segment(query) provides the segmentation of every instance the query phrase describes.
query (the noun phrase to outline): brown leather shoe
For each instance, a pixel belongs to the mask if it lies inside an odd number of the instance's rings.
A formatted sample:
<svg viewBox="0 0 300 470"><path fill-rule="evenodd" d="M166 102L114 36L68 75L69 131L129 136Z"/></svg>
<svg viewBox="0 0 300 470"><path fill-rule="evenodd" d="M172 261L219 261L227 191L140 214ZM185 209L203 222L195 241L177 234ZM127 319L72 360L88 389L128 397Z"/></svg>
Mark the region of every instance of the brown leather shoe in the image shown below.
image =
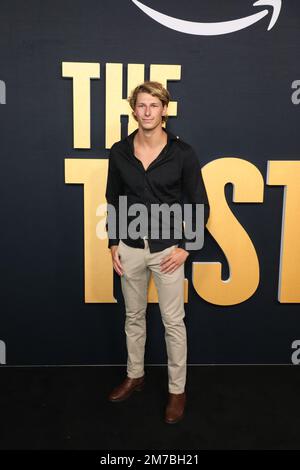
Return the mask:
<svg viewBox="0 0 300 470"><path fill-rule="evenodd" d="M168 397L168 401L165 414L165 422L169 424L173 424L176 423L182 419L184 415L184 411L186 402L186 393L184 392L180 394L177 394L169 393Z"/></svg>
<svg viewBox="0 0 300 470"><path fill-rule="evenodd" d="M126 376L125 380L118 386L113 389L112 391L109 395L108 400L114 402L119 402L127 399L133 392L134 391L140 391L143 389L144 385L144 376L137 378L130 378Z"/></svg>

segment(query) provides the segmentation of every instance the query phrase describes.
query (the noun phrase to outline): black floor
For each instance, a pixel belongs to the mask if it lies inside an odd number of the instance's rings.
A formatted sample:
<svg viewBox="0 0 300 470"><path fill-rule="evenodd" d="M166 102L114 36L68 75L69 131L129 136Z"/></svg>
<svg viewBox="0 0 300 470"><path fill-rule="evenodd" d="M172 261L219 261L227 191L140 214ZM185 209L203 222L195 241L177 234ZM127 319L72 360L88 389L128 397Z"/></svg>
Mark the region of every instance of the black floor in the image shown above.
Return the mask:
<svg viewBox="0 0 300 470"><path fill-rule="evenodd" d="M110 403L106 398L111 389L121 381L126 373L126 367L0 367L0 449L48 449L149 450L176 449L180 450L241 449L300 449L299 423L300 419L300 369L296 366L283 365L279 366L192 366L188 368L186 417L183 421L174 425L165 424L163 418L167 395L167 367L146 366L146 386L142 392L136 393L124 402Z"/></svg>

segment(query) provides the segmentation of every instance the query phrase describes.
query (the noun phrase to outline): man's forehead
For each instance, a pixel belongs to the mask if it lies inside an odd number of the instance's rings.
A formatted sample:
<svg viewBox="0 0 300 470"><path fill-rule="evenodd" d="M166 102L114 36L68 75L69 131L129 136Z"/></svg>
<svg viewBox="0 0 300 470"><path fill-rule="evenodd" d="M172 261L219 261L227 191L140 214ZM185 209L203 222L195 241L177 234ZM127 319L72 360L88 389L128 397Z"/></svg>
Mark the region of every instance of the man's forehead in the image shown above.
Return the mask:
<svg viewBox="0 0 300 470"><path fill-rule="evenodd" d="M160 99L157 97L145 92L139 92L137 96L137 98L136 102L153 102L155 103L160 102Z"/></svg>

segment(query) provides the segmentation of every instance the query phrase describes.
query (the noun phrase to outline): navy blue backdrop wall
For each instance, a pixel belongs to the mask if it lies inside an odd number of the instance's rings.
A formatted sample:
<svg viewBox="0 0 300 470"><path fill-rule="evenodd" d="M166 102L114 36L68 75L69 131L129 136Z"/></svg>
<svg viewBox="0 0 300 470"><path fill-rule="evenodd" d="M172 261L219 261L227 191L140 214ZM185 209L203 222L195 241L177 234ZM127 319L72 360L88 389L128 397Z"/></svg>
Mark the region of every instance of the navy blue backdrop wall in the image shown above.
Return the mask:
<svg viewBox="0 0 300 470"><path fill-rule="evenodd" d="M118 303L84 303L84 246L82 185L65 184L64 158L108 158L109 149L105 147L105 63L120 63L124 64L124 91L126 84L127 63L145 64L147 80L150 64L181 64L181 80L167 82L172 99L178 102L178 114L168 120L168 128L195 147L202 165L222 156L239 157L253 163L266 179L267 160L300 160L299 127L300 108L296 92L300 71L300 3L296 0L284 0L276 25L267 31L274 7L254 7L252 1L226 0L155 1L143 0L143 4L172 17L203 23L228 21L245 17L266 9L269 14L252 25L228 34L208 36L178 32L155 21L129 0L1 1L0 79L1 83L1 268L0 363L10 365L53 364L126 364L124 306L120 289L120 279L115 275L115 291ZM283 196L283 186L265 186L263 204L240 204L232 202L232 186L228 185L225 190L228 204L250 236L258 254L260 265L260 283L255 293L247 301L228 307L214 305L200 298L189 283L189 302L185 305L190 364L233 363L291 363L296 342L300 338L299 303L281 303L277 300ZM100 62L101 77L91 83L91 150L73 149L72 80L62 78L62 62ZM166 363L164 335L158 304L149 304L147 317L148 335L145 361L148 365ZM224 255L210 234L206 233L204 249L186 262L186 277L191 280L191 262L196 260L221 261L223 278L228 276L228 266ZM122 137L126 135L127 120L122 119Z"/></svg>

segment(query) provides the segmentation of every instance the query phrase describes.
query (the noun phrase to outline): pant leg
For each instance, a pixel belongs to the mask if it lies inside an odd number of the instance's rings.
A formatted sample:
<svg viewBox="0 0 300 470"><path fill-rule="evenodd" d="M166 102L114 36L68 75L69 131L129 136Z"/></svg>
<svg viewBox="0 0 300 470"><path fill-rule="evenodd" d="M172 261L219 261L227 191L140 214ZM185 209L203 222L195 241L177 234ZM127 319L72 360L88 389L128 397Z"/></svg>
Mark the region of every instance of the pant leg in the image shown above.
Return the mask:
<svg viewBox="0 0 300 470"><path fill-rule="evenodd" d="M168 360L168 377L169 381L168 386L170 393L183 393L185 389L187 368L187 342L186 329L184 321L185 312L184 307L184 263L172 273L161 273L159 264L162 258L171 252L177 245L174 245L157 253L148 254L147 260L148 268L152 271L158 294L159 305L165 330L165 337Z"/></svg>
<svg viewBox="0 0 300 470"><path fill-rule="evenodd" d="M127 359L127 375L131 378L137 378L144 375L144 358L146 338L146 320L147 298L148 287L150 276L150 272L145 263L145 249L135 248L131 247L120 241L118 249L119 254L124 273L121 277L121 286L125 304L126 313L125 324L125 328L128 358Z"/></svg>

